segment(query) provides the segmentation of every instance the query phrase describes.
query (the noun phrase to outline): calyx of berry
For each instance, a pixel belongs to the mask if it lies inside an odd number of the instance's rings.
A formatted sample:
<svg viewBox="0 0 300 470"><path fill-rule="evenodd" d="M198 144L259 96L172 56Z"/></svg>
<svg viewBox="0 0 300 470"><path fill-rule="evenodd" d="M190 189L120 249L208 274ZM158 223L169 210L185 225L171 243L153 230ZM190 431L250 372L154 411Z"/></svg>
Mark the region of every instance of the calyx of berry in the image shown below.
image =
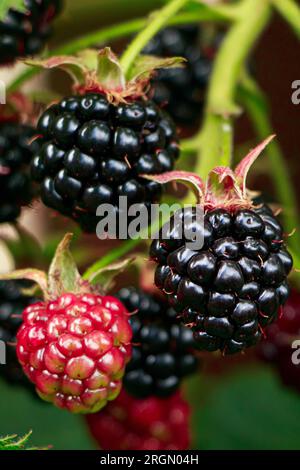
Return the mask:
<svg viewBox="0 0 300 470"><path fill-rule="evenodd" d="M140 175L145 178L163 184L170 182L179 182L187 186L194 191L198 204L204 207L204 210L212 210L218 208L224 208L233 212L242 208L251 208L253 205L251 196L251 192L247 189L246 182L248 173L252 165L268 144L275 136L271 135L252 150L244 157L234 170L228 167L220 166L213 168L209 174L206 182L198 175L194 173L182 171L173 171L158 175Z"/></svg>
<svg viewBox="0 0 300 470"><path fill-rule="evenodd" d="M49 268L48 273L37 269L31 268L19 270L6 274L0 275L0 280L7 280L26 279L31 281L37 285L43 296L46 301L55 299L66 293L80 294L93 293L104 295L111 286L115 276L121 273L133 261L133 257L121 261L115 264L109 265L95 272L86 280L80 275L74 259L70 251L70 245L73 234L67 233L59 244Z"/></svg>
<svg viewBox="0 0 300 470"><path fill-rule="evenodd" d="M121 64L117 57L109 47L100 50L88 49L81 51L75 56L59 56L44 60L27 60L24 62L30 65L39 66L47 69L60 68L67 72L74 81L74 90L79 93L93 92L105 94L108 100L115 103L123 102L145 95L150 80L156 70L162 68L172 68L182 66L185 59L179 57L167 58L163 58L145 55L141 55L137 58L133 67L131 68L129 76L125 77Z"/></svg>

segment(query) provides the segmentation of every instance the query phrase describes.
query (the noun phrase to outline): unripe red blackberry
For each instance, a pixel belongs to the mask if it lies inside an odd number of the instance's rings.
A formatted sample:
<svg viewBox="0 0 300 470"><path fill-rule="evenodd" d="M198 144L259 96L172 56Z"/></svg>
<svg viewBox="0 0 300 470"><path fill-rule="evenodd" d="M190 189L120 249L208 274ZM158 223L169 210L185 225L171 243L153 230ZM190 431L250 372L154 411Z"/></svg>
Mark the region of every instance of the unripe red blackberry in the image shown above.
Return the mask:
<svg viewBox="0 0 300 470"><path fill-rule="evenodd" d="M83 86L76 95L71 96L52 106L43 113L38 123L38 132L42 146L32 162L32 178L39 183L42 201L48 206L67 216L71 217L79 223L85 231L94 231L97 223L101 219L96 217L96 208L102 204L112 204L118 212L119 196L127 196L128 204L143 203L149 204L160 200L161 188L159 184L141 178L140 174L159 174L172 169L179 152L175 127L171 119L152 102L147 100L135 83L130 85L134 91L127 91L124 87L123 93L129 93L129 97L122 97L122 92L104 89L99 78L99 83Z"/></svg>
<svg viewBox="0 0 300 470"><path fill-rule="evenodd" d="M265 361L273 364L284 384L294 389L300 394L300 296L299 292L293 289L290 297L284 306L282 314L277 322L269 326L266 330L266 337L261 343L258 349L258 356Z"/></svg>
<svg viewBox="0 0 300 470"><path fill-rule="evenodd" d="M243 160L234 173L227 168L216 167L215 171L224 187L215 193L209 181L205 189L199 177L193 176L199 180L199 189L202 199L200 204L204 212L204 221L198 221L196 207L183 210L172 218L169 229L164 231L164 235L152 243L150 257L158 263L155 276L155 283L164 292L170 303L180 315L184 323L192 328L198 348L210 351L220 350L227 354L236 353L259 342L263 328L277 319L278 315L289 294L287 277L292 267L292 259L284 244L282 227L270 208L266 206L257 206L247 197L245 178L250 166L268 141L265 141ZM192 249L190 232L203 234L203 247ZM165 176L165 181L190 178L189 174L182 172L175 172ZM185 237L188 222L189 238Z"/></svg>
<svg viewBox="0 0 300 470"><path fill-rule="evenodd" d="M170 70L160 70L153 81L153 100L157 103L165 108L178 125L194 126L201 118L203 110L206 92L211 72L212 64L212 56L201 45L201 30L198 26L184 25L185 26L170 27L166 28L158 33L150 42L145 49L145 53L162 57L179 56L183 57L187 60L185 68Z"/></svg>
<svg viewBox="0 0 300 470"><path fill-rule="evenodd" d="M189 425L190 410L188 404L179 392L176 393L167 399L160 399L155 397L151 397L141 400L131 397L123 389L121 394L114 402L109 404L106 408L98 413L86 417L87 424L92 435L101 449L107 450L186 450L189 448L191 440Z"/></svg>
<svg viewBox="0 0 300 470"><path fill-rule="evenodd" d="M26 308L23 313L23 322L17 334L17 354L24 371L28 377L35 385L37 392L42 399L52 403L60 408L66 409L74 413L92 413L98 411L119 394L126 363L130 356L131 329L128 322L127 311L116 298L89 294L76 295L67 293L52 301L36 303Z"/></svg>
<svg viewBox="0 0 300 470"><path fill-rule="evenodd" d="M24 295L21 290L22 288L26 287L26 283L19 281L0 281L0 340L5 342L6 346L6 363L1 365L0 370L0 377L2 378L10 384L22 386L32 391L33 387L30 383L23 371L16 354L16 335L18 330L22 323L22 312L27 306L37 301L34 297L29 297Z"/></svg>
<svg viewBox="0 0 300 470"><path fill-rule="evenodd" d="M44 301L32 304L23 311L22 322L17 334L17 356L24 372L34 385L39 396L44 400L73 413L92 413L100 410L107 402L116 398L120 391L125 367L131 356L131 341L132 333L126 308L117 298L105 295L97 283L97 272L90 281L81 278L68 248L72 234L67 234L59 245L47 276L44 272L32 269L17 271L11 274L1 276L2 279L15 279L26 278L38 284L44 295ZM100 278L105 279L103 269Z"/></svg>
<svg viewBox="0 0 300 470"><path fill-rule="evenodd" d="M144 398L150 396L166 397L172 395L178 388L183 378L197 370L199 364L197 359L193 353L194 343L192 331L187 329L176 322L176 313L165 300L140 289L131 287L121 289L117 295L129 312L135 312L130 318L130 322L133 332L133 340L132 357L127 366L123 383L128 393L139 398Z"/></svg>
<svg viewBox="0 0 300 470"><path fill-rule="evenodd" d="M51 23L61 8L62 0L24 0L24 4L26 8L26 12L21 12L11 7L7 12L5 17L0 23L0 65L8 64L21 57L34 55L41 51L52 31Z"/></svg>
<svg viewBox="0 0 300 470"><path fill-rule="evenodd" d="M23 124L17 121L9 122L4 119L0 124L0 223L11 222L18 218L22 206L28 204L31 200L33 196L29 167L34 154L38 151L38 142L30 142L35 134L35 131L31 125Z"/></svg>

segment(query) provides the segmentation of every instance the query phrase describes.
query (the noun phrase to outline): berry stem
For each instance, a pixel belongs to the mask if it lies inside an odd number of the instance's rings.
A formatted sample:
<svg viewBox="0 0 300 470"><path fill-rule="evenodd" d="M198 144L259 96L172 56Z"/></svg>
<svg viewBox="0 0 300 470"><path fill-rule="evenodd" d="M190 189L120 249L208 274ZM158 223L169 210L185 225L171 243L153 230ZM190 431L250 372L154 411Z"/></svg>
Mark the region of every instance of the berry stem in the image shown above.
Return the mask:
<svg viewBox="0 0 300 470"><path fill-rule="evenodd" d="M300 38L300 9L299 5L296 4L294 0L273 0L274 7L275 7L280 14L290 25L293 29L297 36Z"/></svg>
<svg viewBox="0 0 300 470"><path fill-rule="evenodd" d="M285 230L291 234L296 227L296 232L289 240L289 244L294 252L298 251L300 244L300 223L297 208L297 199L293 187L293 183L289 172L280 146L275 139L269 145L266 151L270 160L270 171L274 184L274 188L277 193L278 200L282 204L284 209L282 215L284 222ZM242 103L250 117L257 135L261 138L274 133L269 118L269 105L263 92L251 77L245 75L239 89L239 95Z"/></svg>
<svg viewBox="0 0 300 470"><path fill-rule="evenodd" d="M119 246L112 250L89 267L85 272L82 277L85 280L89 280L93 274L97 272L101 269L113 263L121 258L127 254L131 251L142 242L146 242L149 238L158 233L160 227L169 220L169 215L167 214L163 217L162 215L161 220L156 220L151 226L144 229L142 231L139 238L133 239L129 239L123 243Z"/></svg>
<svg viewBox="0 0 300 470"><path fill-rule="evenodd" d="M230 155L227 155L227 160L222 152L222 129L230 116L238 115L241 111L235 102L235 98L237 87L241 74L250 52L258 38L268 23L270 16L271 8L269 2L265 0L244 0L240 7L240 19L234 23L225 38L216 57L208 93L206 114L203 127L194 142L198 144L198 158L195 172L205 178L211 169L220 164L220 159L222 159L222 165L230 165ZM238 43L239 47L235 47Z"/></svg>
<svg viewBox="0 0 300 470"><path fill-rule="evenodd" d="M87 34L68 42L62 46L54 49L44 56L45 59L52 56L67 55L72 55L79 51L102 43L106 43L113 40L122 38L138 32L144 28L148 22L148 18L139 18L100 29L88 34ZM194 12L181 13L170 19L167 24L170 25L191 24L206 21L214 21L227 22L234 21L237 16L235 10L231 7L211 6L207 6ZM24 83L42 71L36 67L27 67L25 71L21 72L12 82L8 88L8 92L12 92L18 90Z"/></svg>
<svg viewBox="0 0 300 470"><path fill-rule="evenodd" d="M147 26L137 35L129 45L121 58L121 64L125 77L129 74L131 68L139 54L158 31L165 26L169 19L171 18L188 3L189 0L171 0L161 9L155 12L150 14Z"/></svg>
<svg viewBox="0 0 300 470"><path fill-rule="evenodd" d="M222 151L221 156L219 162L221 167L222 166L228 166L228 162L230 162L229 165L231 166L233 158L233 130L232 123L230 118L225 118L222 123L221 126L221 147Z"/></svg>

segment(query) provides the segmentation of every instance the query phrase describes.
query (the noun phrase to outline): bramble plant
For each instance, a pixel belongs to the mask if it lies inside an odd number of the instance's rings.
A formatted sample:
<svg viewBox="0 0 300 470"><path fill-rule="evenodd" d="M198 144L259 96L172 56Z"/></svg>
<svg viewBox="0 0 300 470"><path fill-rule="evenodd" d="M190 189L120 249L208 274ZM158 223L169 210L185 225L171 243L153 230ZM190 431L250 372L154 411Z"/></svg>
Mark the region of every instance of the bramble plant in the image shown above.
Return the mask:
<svg viewBox="0 0 300 470"><path fill-rule="evenodd" d="M274 12L279 13L300 39L300 8L294 0L249 0L209 2L204 0L147 0L149 15L104 27L43 50L55 20L63 22L63 4L68 8L68 0L7 0L0 3L0 65L23 63L8 85L6 105L0 108L0 223L9 222L19 235L19 242L4 239L15 258L16 270L0 275L0 336L9 342L11 358L4 375L16 384L28 385L27 377L40 398L72 413L94 414L86 419L92 434L104 449L182 449L189 446L188 409L179 389L186 376L197 373L208 354L222 362L224 355L244 352L268 334L268 324L275 330L285 324L280 317L289 309L289 275L295 290L300 288L300 226L296 193L285 158L271 124L268 100L252 73L252 51L269 25ZM142 204L148 209L156 203L178 203L183 207L168 220L150 221L161 229L152 244L137 230L138 236L124 240L111 240L107 251L100 259L89 240L95 239L100 206L115 214L121 214L119 197L126 197L129 205ZM43 249L18 223L22 206L31 204L31 210L47 210L66 234L62 237L56 231ZM249 190L246 181L250 167L263 151L274 188L275 207L269 204L269 197ZM241 160L239 149L234 149L234 128L243 112L250 118L256 133L256 146ZM50 75L57 67L71 76L72 84L61 73L62 89L70 92L43 90L35 95L27 91L32 79L42 73ZM163 193L163 186L171 182L183 184L196 195L196 203L189 193L180 198L177 191ZM0 450L23 448L29 435L18 441L14 435L0 440ZM115 295L113 279L126 269L130 278ZM102 11L101 1L77 7L91 16ZM71 231L75 231L73 249L84 271L81 275L69 250ZM202 233L203 246L193 246L190 242ZM47 275L41 268L50 258L51 262ZM151 268L151 279L145 276L145 264ZM24 268L24 259L32 261L33 268ZM134 268L138 274L138 279L132 288ZM127 225L136 214L133 210L126 219ZM123 52L114 53L127 40ZM184 234L188 232L194 234L191 241ZM197 218L200 207L204 219ZM35 207L37 196L43 202Z"/></svg>

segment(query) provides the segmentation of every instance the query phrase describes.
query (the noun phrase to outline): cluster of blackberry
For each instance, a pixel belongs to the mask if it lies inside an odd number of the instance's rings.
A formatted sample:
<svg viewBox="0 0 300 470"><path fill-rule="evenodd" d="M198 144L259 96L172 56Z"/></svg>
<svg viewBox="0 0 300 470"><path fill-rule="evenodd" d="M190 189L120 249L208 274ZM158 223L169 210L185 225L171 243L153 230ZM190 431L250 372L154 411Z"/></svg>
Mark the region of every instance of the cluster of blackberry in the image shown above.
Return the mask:
<svg viewBox="0 0 300 470"><path fill-rule="evenodd" d="M140 398L151 396L166 397L174 393L179 386L182 378L196 371L199 365L198 360L193 353L194 343L192 331L176 323L176 312L162 299L134 287L120 289L117 295L126 307L128 311L133 313L130 319L131 326L133 330L133 345L132 358L127 367L123 382L127 392Z"/></svg>
<svg viewBox="0 0 300 470"><path fill-rule="evenodd" d="M176 27L169 27L159 32L149 43L143 53L164 57L178 56L184 57L187 61L183 68L169 69L163 69L158 72L156 77L153 81L153 100L158 104L164 107L175 121L177 125L194 126L201 118L204 105L206 92L211 72L212 64L211 56L201 46L201 30L198 26L186 25Z"/></svg>
<svg viewBox="0 0 300 470"><path fill-rule="evenodd" d="M61 8L62 4L62 0L24 0L26 12L22 12L18 11L13 8L9 9L4 19L0 23L0 65L9 64L19 57L37 54L42 49L50 35L52 29L51 25L53 18L57 15Z"/></svg>
<svg viewBox="0 0 300 470"><path fill-rule="evenodd" d="M22 312L27 306L36 301L33 297L24 296L21 291L22 288L26 287L26 283L19 281L0 281L0 340L5 342L6 346L6 364L0 366L0 376L10 384L23 386L31 391L35 391L33 387L30 383L23 371L16 354L16 335L18 330L22 323Z"/></svg>
<svg viewBox="0 0 300 470"><path fill-rule="evenodd" d="M20 214L21 206L28 204L31 201L33 194L32 184L30 180L30 162L34 155L38 150L38 144L36 141L30 142L35 134L33 127L15 122L5 122L0 125L0 219L0 223L11 222L15 220Z"/></svg>
<svg viewBox="0 0 300 470"><path fill-rule="evenodd" d="M41 136L41 149L32 162L32 178L39 183L42 201L48 206L76 220L85 231L94 231L99 220L96 216L96 209L101 204L107 203L114 204L117 212L119 196L127 196L128 204L139 203L150 204L159 201L161 194L161 185L138 176L144 174L157 174L172 170L179 153L177 137L174 125L170 118L151 101L140 101L116 106L109 103L105 96L100 94L87 94L83 96L74 96L64 99L58 104L52 106L43 113L38 124L38 131Z"/></svg>
<svg viewBox="0 0 300 470"><path fill-rule="evenodd" d="M187 233L184 229L184 212L174 218L169 230L164 232L164 237L154 241L151 248L151 256L158 264L155 277L156 284L166 295L170 304L180 314L184 324L193 325L194 339L200 349L211 351L220 349L227 354L235 353L257 343L261 336L261 330L277 318L278 312L289 296L287 277L292 267L292 259L284 245L282 228L271 209L265 205L251 210L239 210L233 214L224 209L216 209L205 214L204 233L204 246L198 251L186 247L187 239L181 237L180 233ZM194 227L189 228L203 233L203 228L194 216Z"/></svg>

